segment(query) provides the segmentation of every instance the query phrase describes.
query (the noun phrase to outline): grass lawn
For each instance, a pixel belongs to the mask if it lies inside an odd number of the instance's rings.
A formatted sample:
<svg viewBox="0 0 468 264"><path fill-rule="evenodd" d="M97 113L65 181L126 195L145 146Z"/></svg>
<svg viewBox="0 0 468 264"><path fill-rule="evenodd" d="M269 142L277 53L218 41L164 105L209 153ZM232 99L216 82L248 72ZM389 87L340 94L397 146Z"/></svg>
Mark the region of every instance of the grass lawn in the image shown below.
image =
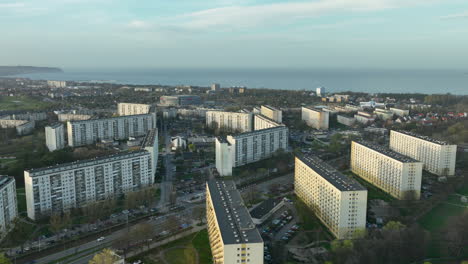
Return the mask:
<svg viewBox="0 0 468 264"><path fill-rule="evenodd" d="M16 96L10 97L2 96L4 97L0 97L0 110L40 110L45 109L51 106L51 102L44 102L40 100L31 97L25 96Z"/></svg>
<svg viewBox="0 0 468 264"><path fill-rule="evenodd" d="M343 174L347 175L357 181L362 185L367 188L368 192L368 200L378 199L383 200L387 202L390 202L396 199L377 187L363 179L357 175L351 172L344 172Z"/></svg>
<svg viewBox="0 0 468 264"><path fill-rule="evenodd" d="M18 212L21 213L21 212L25 212L27 211L26 202L25 188L24 187L22 188L18 188L16 189L17 197Z"/></svg>
<svg viewBox="0 0 468 264"><path fill-rule="evenodd" d="M195 249L189 246L186 248L177 248L169 249L171 250L165 252L165 258L169 263L174 264L184 264L189 263L187 264L194 263L192 264L197 263Z"/></svg>

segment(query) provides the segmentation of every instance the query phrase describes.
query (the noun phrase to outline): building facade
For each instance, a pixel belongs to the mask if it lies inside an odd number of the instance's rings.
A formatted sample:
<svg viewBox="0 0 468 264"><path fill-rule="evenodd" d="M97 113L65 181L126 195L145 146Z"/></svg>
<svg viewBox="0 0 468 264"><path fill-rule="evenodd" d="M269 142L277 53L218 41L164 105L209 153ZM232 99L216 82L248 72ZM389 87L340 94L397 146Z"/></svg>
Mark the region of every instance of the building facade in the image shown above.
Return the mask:
<svg viewBox="0 0 468 264"><path fill-rule="evenodd" d="M242 263L263 264L264 256L264 243L246 207L244 206L242 198L233 181L210 180L206 184L206 212L208 236L213 258L213 264L235 264Z"/></svg>
<svg viewBox="0 0 468 264"><path fill-rule="evenodd" d="M351 238L357 233L364 231L366 226L367 191L364 187L354 180L342 174L332 167L317 157L301 155L295 157L295 178L294 183L296 195L308 206L328 229L333 234L339 239Z"/></svg>
<svg viewBox="0 0 468 264"><path fill-rule="evenodd" d="M48 86L54 88L66 88L67 84L66 81L60 81L52 80L48 80L47 83Z"/></svg>
<svg viewBox="0 0 468 264"><path fill-rule="evenodd" d="M21 120L16 120L0 119L0 128L15 128L17 135L21 135L19 136L26 135L32 133L35 127L35 121Z"/></svg>
<svg viewBox="0 0 468 264"><path fill-rule="evenodd" d="M17 202L16 191L16 185L14 177L4 176L0 175L0 233L6 233L12 228L13 222L18 216ZM2 234L0 234L0 237L2 237Z"/></svg>
<svg viewBox="0 0 468 264"><path fill-rule="evenodd" d="M221 129L225 129L229 131L238 132L242 133L243 132L249 132L253 130L253 117L252 113L246 111L238 112L213 111L212 111L206 111L206 124L208 127L212 127L216 125L216 128Z"/></svg>
<svg viewBox="0 0 468 264"><path fill-rule="evenodd" d="M154 184L154 174L152 168L152 156L150 152L142 150L137 152L122 153L94 159L80 161L42 168L28 170L24 171L27 211L28 217L34 220L47 215L53 212L60 212L75 208L83 207L90 203L114 197L118 195Z"/></svg>
<svg viewBox="0 0 468 264"><path fill-rule="evenodd" d="M156 113L150 113L148 114L136 115L98 119L78 121L71 121L67 122L68 144L69 146L74 147L97 143L102 140L106 140L115 139L120 140L127 139L130 137L144 136L149 130L156 128Z"/></svg>
<svg viewBox="0 0 468 264"><path fill-rule="evenodd" d="M198 105L202 103L202 101L200 97L195 95L176 95L174 96L161 96L160 98L160 102L162 105L169 106L177 106L194 105Z"/></svg>
<svg viewBox="0 0 468 264"><path fill-rule="evenodd" d="M56 123L49 126L46 126L45 129L46 145L49 150L49 151L53 151L61 149L65 147L65 141L64 137L65 133L64 129L64 125L60 123Z"/></svg>
<svg viewBox="0 0 468 264"><path fill-rule="evenodd" d="M451 176L455 175L455 167L457 146L448 144L447 142L437 140L427 137L404 131L400 131L390 130L390 148L394 151L410 157L424 163L423 169L440 176Z"/></svg>
<svg viewBox="0 0 468 264"><path fill-rule="evenodd" d="M319 87L317 88L316 89L316 95L319 96L324 96L326 93L325 87Z"/></svg>
<svg viewBox="0 0 468 264"><path fill-rule="evenodd" d="M306 122L308 126L321 130L327 130L329 127L329 112L323 110L318 108L307 107L303 107L301 108L302 116L302 120Z"/></svg>
<svg viewBox="0 0 468 264"><path fill-rule="evenodd" d="M280 123L277 122L262 115L255 115L254 118L254 129L257 130L272 128L281 126L285 126L284 124Z"/></svg>
<svg viewBox="0 0 468 264"><path fill-rule="evenodd" d="M284 126L276 127L248 132L235 135L230 135L226 137L218 137L215 144L216 148L216 167L221 176L232 176L232 167L238 167L270 157L279 149L288 150L288 128Z"/></svg>
<svg viewBox="0 0 468 264"><path fill-rule="evenodd" d="M150 113L150 110L152 106L148 104L126 103L118 103L118 115L121 116L135 115L146 114Z"/></svg>
<svg viewBox="0 0 468 264"><path fill-rule="evenodd" d="M351 145L351 162L350 167L353 173L358 175L367 181L398 199L403 200L420 199L423 163L395 152L384 147L366 142L357 142L353 141Z"/></svg>
<svg viewBox="0 0 468 264"><path fill-rule="evenodd" d="M389 110L391 111L396 115L401 117L408 116L409 114L409 110L400 109L396 108L390 108Z"/></svg>
<svg viewBox="0 0 468 264"><path fill-rule="evenodd" d="M260 113L264 116L278 123L282 123L282 111L278 109L268 105L262 105L261 108Z"/></svg>
<svg viewBox="0 0 468 264"><path fill-rule="evenodd" d="M354 125L356 121L354 117L347 116L343 115L337 115L337 122L344 125L349 126L350 126Z"/></svg>
<svg viewBox="0 0 468 264"><path fill-rule="evenodd" d="M220 90L220 84L216 83L213 83L211 86L211 90L214 91Z"/></svg>

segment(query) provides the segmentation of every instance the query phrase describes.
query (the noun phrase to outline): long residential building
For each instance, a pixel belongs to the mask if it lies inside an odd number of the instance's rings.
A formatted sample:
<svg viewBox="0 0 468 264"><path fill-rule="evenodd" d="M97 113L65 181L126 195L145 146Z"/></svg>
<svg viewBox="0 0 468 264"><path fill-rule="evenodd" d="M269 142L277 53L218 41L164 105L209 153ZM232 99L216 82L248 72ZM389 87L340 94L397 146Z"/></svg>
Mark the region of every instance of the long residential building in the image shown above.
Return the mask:
<svg viewBox="0 0 468 264"><path fill-rule="evenodd" d="M351 145L351 170L362 178L388 193L395 198L402 200L418 199L420 198L422 174L423 163L416 160L393 151L381 146L364 141L358 142L353 141Z"/></svg>
<svg viewBox="0 0 468 264"><path fill-rule="evenodd" d="M242 198L233 181L211 180L206 183L206 212L208 236L214 264L232 264L243 263L262 264L264 259L264 243L247 209L244 205Z"/></svg>
<svg viewBox="0 0 468 264"><path fill-rule="evenodd" d="M277 150L282 149L286 151L288 148L288 128L285 126L276 127L248 132L235 135L230 135L226 137L218 137L215 142L216 150L216 167L221 176L228 176L232 175L232 168L261 160L272 156Z"/></svg>
<svg viewBox="0 0 468 264"><path fill-rule="evenodd" d="M109 198L150 185L154 184L154 179L152 167L152 156L150 152L142 150L141 151L122 153L93 159L67 163L49 167L27 170L24 173L27 209L28 217L35 220L52 212L60 212L75 208L83 207L90 203Z"/></svg>
<svg viewBox="0 0 468 264"><path fill-rule="evenodd" d="M161 96L160 98L160 102L162 105L169 106L180 106L193 105L197 105L202 104L202 100L201 100L200 96L194 95L176 95L172 96Z"/></svg>
<svg viewBox="0 0 468 264"><path fill-rule="evenodd" d="M62 123L56 123L49 126L46 126L45 129L46 145L49 150L49 151L53 151L61 149L65 147L65 140L64 138L65 134L64 127Z"/></svg>
<svg viewBox="0 0 468 264"><path fill-rule="evenodd" d="M10 230L13 224L13 222L18 215L16 189L15 179L13 177L0 175L0 233L4 234ZM0 234L0 238L3 236Z"/></svg>
<svg viewBox="0 0 468 264"><path fill-rule="evenodd" d="M452 145L446 142L433 139L429 137L418 135L410 132L390 130L390 148L394 151L410 157L424 163L423 169L440 176L451 176L455 175L455 169L457 145Z"/></svg>
<svg viewBox="0 0 468 264"><path fill-rule="evenodd" d="M277 122L269 118L262 115L255 115L254 120L254 129L257 130L265 129L270 128L282 126L286 126L284 124Z"/></svg>
<svg viewBox="0 0 468 264"><path fill-rule="evenodd" d="M216 125L216 128L223 129L230 131L243 132L249 132L253 130L253 116L251 112L246 111L236 112L214 111L206 111L206 125L209 127Z"/></svg>
<svg viewBox="0 0 468 264"><path fill-rule="evenodd" d="M278 109L268 105L262 105L260 111L261 114L266 117L270 119L276 121L274 122L282 123L282 111Z"/></svg>
<svg viewBox="0 0 468 264"><path fill-rule="evenodd" d="M308 126L321 130L327 130L329 127L329 112L323 110L318 108L308 107L303 107L301 108L302 114L302 120L306 122Z"/></svg>
<svg viewBox="0 0 468 264"><path fill-rule="evenodd" d="M112 139L121 140L133 137L143 136L150 130L156 128L156 113L147 113L149 114L133 115L108 118L77 121L71 121L67 122L68 144L69 146L74 147L97 143L102 140L107 140Z"/></svg>
<svg viewBox="0 0 468 264"><path fill-rule="evenodd" d="M150 110L152 106L148 104L147 104L127 103L118 103L118 115L120 116L137 115L142 114L146 114L150 113Z"/></svg>
<svg viewBox="0 0 468 264"><path fill-rule="evenodd" d="M339 239L352 238L355 234L365 230L366 220L367 198L367 189L354 180L342 174L316 156L300 155L295 157L295 193L307 206L313 210L315 214L328 229L333 234Z"/></svg>

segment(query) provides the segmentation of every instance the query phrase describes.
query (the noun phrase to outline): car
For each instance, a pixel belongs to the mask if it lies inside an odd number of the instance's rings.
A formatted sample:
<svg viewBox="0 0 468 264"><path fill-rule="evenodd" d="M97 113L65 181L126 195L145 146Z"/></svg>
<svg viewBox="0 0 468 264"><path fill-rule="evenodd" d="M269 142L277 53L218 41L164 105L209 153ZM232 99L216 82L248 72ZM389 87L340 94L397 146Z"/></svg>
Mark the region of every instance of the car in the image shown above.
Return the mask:
<svg viewBox="0 0 468 264"><path fill-rule="evenodd" d="M101 242L105 240L105 237L101 237L97 239L97 242Z"/></svg>

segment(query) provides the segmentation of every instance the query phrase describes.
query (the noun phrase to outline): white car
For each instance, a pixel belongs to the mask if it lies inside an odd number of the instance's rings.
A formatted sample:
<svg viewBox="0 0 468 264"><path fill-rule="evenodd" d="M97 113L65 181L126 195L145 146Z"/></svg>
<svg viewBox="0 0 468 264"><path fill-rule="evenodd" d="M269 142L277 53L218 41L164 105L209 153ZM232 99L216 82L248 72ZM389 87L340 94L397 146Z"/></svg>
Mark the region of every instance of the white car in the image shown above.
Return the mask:
<svg viewBox="0 0 468 264"><path fill-rule="evenodd" d="M100 242L105 240L105 237L101 237L97 239L97 242Z"/></svg>

